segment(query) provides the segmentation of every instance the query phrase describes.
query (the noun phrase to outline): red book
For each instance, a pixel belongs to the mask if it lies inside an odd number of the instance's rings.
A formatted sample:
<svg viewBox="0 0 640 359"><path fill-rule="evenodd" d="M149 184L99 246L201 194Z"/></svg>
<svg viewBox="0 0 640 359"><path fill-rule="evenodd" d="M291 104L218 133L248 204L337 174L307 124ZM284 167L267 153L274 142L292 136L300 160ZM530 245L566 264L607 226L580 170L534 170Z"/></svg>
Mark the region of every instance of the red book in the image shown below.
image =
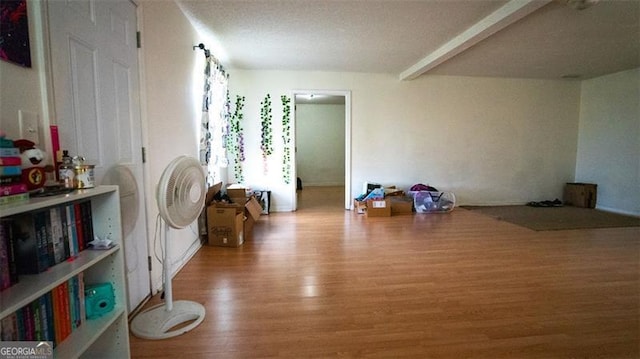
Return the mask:
<svg viewBox="0 0 640 359"><path fill-rule="evenodd" d="M64 330L63 335L66 339L72 332L70 312L69 291L68 281L61 284L63 289L62 292L63 309L64 313L63 326Z"/></svg>
<svg viewBox="0 0 640 359"><path fill-rule="evenodd" d="M16 184L0 185L0 196L6 196L23 193L27 192L27 185L23 183L14 183Z"/></svg>
<svg viewBox="0 0 640 359"><path fill-rule="evenodd" d="M22 162L21 157L18 157L13 156L9 157L0 157L0 165L7 166L21 166Z"/></svg>

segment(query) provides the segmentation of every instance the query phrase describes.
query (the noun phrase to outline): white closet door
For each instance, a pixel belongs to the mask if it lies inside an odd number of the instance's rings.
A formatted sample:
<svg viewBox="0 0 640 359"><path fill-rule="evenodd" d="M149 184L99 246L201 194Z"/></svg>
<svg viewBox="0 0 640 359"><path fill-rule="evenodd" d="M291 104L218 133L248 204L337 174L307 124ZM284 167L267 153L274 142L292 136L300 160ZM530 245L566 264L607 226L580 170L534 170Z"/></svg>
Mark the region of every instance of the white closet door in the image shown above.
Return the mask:
<svg viewBox="0 0 640 359"><path fill-rule="evenodd" d="M84 156L89 164L95 165L96 183L101 183L105 174L115 166L125 166L133 175L137 189L137 206L125 205L135 198L135 194L123 192L123 228L130 228L123 241L127 269L128 305L129 312L136 308L151 292L147 261L148 253L144 198L138 64L138 51L136 41L136 5L128 0L86 0L82 1L62 0L48 1L48 16L51 46L55 115L54 123L58 125L62 149L68 150L70 154Z"/></svg>

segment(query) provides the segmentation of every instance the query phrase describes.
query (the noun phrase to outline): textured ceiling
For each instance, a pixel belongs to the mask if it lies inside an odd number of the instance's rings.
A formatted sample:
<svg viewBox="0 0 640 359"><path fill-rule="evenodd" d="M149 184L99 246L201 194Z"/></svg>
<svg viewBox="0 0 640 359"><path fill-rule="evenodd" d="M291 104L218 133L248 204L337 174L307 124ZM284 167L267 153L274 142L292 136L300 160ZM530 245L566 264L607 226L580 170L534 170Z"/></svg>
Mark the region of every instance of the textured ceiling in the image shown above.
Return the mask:
<svg viewBox="0 0 640 359"><path fill-rule="evenodd" d="M508 5L531 2L535 7L520 18L510 19L477 40L465 42L459 51L452 52L426 70L426 74L559 79L566 75L577 75L584 79L640 66L640 0L582 0L597 3L592 7L579 11L567 5L567 0L540 1L522 0L434 0L415 1L389 0L382 1L355 0L268 0L179 0L180 7L198 29L211 38L206 45L226 67L242 69L392 73L403 79L403 73L457 39L468 29L481 25L484 20Z"/></svg>

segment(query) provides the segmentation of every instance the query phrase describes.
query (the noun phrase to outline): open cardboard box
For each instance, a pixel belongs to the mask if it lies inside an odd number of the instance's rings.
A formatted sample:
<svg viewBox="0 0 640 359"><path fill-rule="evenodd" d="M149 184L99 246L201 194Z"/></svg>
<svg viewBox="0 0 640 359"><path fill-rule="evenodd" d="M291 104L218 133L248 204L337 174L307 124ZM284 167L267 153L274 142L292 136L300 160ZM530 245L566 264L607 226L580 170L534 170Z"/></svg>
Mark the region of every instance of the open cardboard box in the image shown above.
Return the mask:
<svg viewBox="0 0 640 359"><path fill-rule="evenodd" d="M243 244L244 241L252 239L253 225L260 217L262 210L260 203L253 197L236 197L234 203L220 202L214 201L215 196L222 189L222 183L217 183L208 190L206 197L207 215L207 233L209 245L237 247Z"/></svg>

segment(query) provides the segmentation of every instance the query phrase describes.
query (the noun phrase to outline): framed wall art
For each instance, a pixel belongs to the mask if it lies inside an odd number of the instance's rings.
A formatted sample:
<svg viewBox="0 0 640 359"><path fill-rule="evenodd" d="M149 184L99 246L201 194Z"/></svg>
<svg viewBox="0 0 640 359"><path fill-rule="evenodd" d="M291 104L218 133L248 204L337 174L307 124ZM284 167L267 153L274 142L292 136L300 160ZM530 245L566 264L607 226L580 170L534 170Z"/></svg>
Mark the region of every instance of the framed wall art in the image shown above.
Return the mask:
<svg viewBox="0 0 640 359"><path fill-rule="evenodd" d="M28 22L27 9L27 0L0 0L0 59L25 67L31 67L31 63Z"/></svg>

